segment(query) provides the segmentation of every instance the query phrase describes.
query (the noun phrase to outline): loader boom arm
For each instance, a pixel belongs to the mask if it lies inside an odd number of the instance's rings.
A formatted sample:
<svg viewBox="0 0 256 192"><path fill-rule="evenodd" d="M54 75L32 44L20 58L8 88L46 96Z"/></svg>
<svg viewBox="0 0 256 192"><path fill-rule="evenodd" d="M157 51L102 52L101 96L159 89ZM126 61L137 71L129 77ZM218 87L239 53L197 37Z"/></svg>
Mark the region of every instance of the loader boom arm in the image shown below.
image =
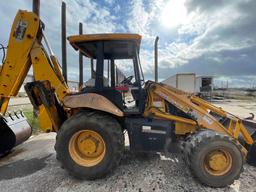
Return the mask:
<svg viewBox="0 0 256 192"><path fill-rule="evenodd" d="M164 84L152 82L148 81L146 85L148 92L148 97L146 107L144 112L144 116L154 116L161 119L167 119L172 121L176 121L176 134L187 134L195 131L200 128L209 129L223 134L228 135L236 139L241 135L243 139L248 145L253 145L253 140L251 136L248 132L244 125L243 120L238 117L223 110L191 94L189 94ZM182 117L182 115L177 115L170 113L170 108L175 108L179 110L184 114L186 114L186 117ZM214 115L214 114L218 116L219 119L223 119L218 121ZM171 107L168 106L169 103Z"/></svg>

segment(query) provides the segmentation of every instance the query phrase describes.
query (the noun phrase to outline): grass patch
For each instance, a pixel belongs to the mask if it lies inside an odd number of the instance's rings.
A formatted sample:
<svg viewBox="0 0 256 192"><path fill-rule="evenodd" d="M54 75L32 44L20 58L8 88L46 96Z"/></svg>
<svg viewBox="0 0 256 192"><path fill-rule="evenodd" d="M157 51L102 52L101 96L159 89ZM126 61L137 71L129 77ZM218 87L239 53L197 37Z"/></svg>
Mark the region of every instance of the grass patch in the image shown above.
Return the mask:
<svg viewBox="0 0 256 192"><path fill-rule="evenodd" d="M26 117L28 121L32 128L33 133L31 134L39 134L41 132L38 119L35 117L32 111L26 111L28 112L24 112L24 114Z"/></svg>

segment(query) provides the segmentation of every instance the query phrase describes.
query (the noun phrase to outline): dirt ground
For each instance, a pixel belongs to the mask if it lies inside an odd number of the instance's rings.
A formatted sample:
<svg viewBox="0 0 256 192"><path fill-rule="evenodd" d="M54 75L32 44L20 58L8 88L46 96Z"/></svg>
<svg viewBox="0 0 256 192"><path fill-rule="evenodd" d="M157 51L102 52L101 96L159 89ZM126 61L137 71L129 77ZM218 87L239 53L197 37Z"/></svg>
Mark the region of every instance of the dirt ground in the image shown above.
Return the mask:
<svg viewBox="0 0 256 192"><path fill-rule="evenodd" d="M217 101L213 101L213 105L214 104L220 107L229 112L239 116L242 117L247 117L251 115L248 113L254 113L255 115L255 120L256 118L256 97L255 100L229 100Z"/></svg>
<svg viewBox="0 0 256 192"><path fill-rule="evenodd" d="M61 169L55 157L55 152L53 148L55 141L55 133L49 134L41 134L33 137L23 144L14 149L12 153L0 160L0 191L4 192L29 191L67 192L84 191L98 192L107 191L127 191L131 192L136 191L177 191L181 192L186 191L194 192L199 191L205 191L218 192L222 191L229 192L251 192L256 191L256 168L246 164L239 180L237 180L230 186L220 189L215 189L203 186L194 179L179 154L170 154L167 158L159 154L145 156L133 154L126 149L125 155L121 161L121 165L112 173L107 176L106 178L94 181L83 181L72 178L65 170ZM256 101L229 101L214 103L228 111L240 116L248 116L249 112L254 112L256 115Z"/></svg>

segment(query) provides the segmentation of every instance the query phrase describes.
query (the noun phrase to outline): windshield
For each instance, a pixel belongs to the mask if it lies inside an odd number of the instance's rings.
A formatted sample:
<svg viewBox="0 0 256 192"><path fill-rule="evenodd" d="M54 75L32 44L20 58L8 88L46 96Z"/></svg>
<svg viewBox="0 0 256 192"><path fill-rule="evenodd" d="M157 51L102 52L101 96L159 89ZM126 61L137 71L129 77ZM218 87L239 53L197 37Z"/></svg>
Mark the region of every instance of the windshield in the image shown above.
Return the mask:
<svg viewBox="0 0 256 192"><path fill-rule="evenodd" d="M116 81L118 85L123 84L124 79L129 78L130 80L131 78L130 83L133 83L132 84L136 82L134 68L133 59L122 59L118 60L115 60L116 72Z"/></svg>

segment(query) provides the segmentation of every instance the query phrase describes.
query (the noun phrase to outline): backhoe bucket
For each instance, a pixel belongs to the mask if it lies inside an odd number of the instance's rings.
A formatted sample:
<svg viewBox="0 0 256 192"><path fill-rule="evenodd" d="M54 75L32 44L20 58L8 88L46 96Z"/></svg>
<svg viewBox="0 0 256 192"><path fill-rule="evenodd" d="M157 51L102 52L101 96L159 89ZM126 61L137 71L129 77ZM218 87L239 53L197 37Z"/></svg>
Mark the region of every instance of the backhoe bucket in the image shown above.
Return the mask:
<svg viewBox="0 0 256 192"><path fill-rule="evenodd" d="M0 157L4 155L9 152L12 148L20 144L28 139L31 135L32 131L31 127L27 121L26 117L24 116L22 112L18 112L8 116L9 117L0 117Z"/></svg>

